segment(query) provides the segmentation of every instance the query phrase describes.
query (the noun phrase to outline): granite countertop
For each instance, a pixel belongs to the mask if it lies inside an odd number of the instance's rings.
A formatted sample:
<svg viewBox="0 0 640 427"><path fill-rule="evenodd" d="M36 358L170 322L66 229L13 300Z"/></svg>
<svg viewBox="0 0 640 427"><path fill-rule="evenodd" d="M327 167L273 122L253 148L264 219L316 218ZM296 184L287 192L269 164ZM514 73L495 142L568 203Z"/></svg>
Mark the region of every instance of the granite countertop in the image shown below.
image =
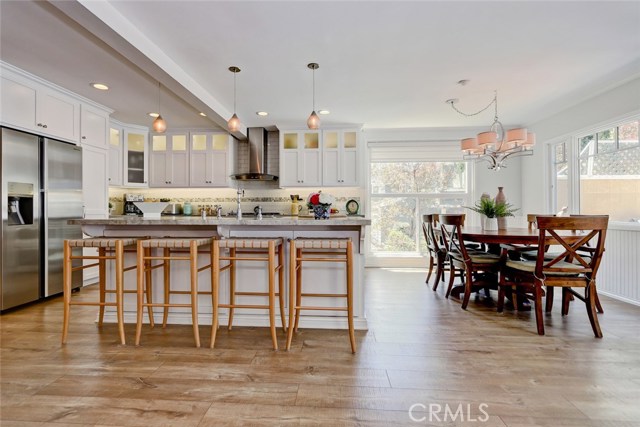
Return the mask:
<svg viewBox="0 0 640 427"><path fill-rule="evenodd" d="M182 215L172 216L169 215L158 218L147 218L135 216L123 215L115 215L105 219L79 219L69 220L69 224L86 225L184 225L188 226L207 225L247 225L251 226L278 225L285 225L326 226L337 225L358 226L371 225L371 220L361 216L338 216L325 220L316 220L312 217L278 216L270 217L264 216L262 220L259 220L254 217L246 217L240 220L233 217L223 217L219 219L216 217L207 217L204 219L199 216L186 216Z"/></svg>

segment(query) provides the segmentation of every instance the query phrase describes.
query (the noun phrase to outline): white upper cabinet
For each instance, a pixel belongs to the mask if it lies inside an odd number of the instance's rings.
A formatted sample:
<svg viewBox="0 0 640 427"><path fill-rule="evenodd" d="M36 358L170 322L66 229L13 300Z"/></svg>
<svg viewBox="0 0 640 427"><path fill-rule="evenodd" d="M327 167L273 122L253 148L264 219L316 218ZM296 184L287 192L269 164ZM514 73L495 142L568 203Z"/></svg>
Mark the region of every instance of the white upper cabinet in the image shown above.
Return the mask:
<svg viewBox="0 0 640 427"><path fill-rule="evenodd" d="M0 123L10 127L61 140L76 143L88 143L93 146L106 149L108 117L112 111L102 106L4 62L0 61L1 76L0 87L1 108L0 113Z"/></svg>
<svg viewBox="0 0 640 427"><path fill-rule="evenodd" d="M148 187L148 130L140 128L124 127L123 157L124 181L123 185L131 187Z"/></svg>
<svg viewBox="0 0 640 427"><path fill-rule="evenodd" d="M36 130L37 132L61 139L77 142L79 141L80 115L80 103L73 98L57 91L46 88L38 90L36 102Z"/></svg>
<svg viewBox="0 0 640 427"><path fill-rule="evenodd" d="M316 131L282 131L280 134L280 186L284 187L317 186L322 185L321 167L320 132Z"/></svg>
<svg viewBox="0 0 640 427"><path fill-rule="evenodd" d="M226 133L204 132L192 132L190 135L190 176L189 183L191 187L230 187L230 173L231 157L230 142L232 137Z"/></svg>
<svg viewBox="0 0 640 427"><path fill-rule="evenodd" d="M155 134L151 136L150 157L150 187L189 187L189 136L187 132L176 133L168 132L164 134Z"/></svg>
<svg viewBox="0 0 640 427"><path fill-rule="evenodd" d="M1 77L1 92L0 90L1 104L0 117L3 124L30 131L35 131L36 127L36 93L37 91L32 82L28 82L26 79L10 74L3 73Z"/></svg>
<svg viewBox="0 0 640 427"><path fill-rule="evenodd" d="M103 149L108 149L109 125L109 114L103 110L87 105L81 105L80 135L80 141L82 145L89 145Z"/></svg>
<svg viewBox="0 0 640 427"><path fill-rule="evenodd" d="M359 147L358 138L359 134L358 130L322 130L323 173L322 180L324 186L357 186L359 174L359 158L358 153Z"/></svg>

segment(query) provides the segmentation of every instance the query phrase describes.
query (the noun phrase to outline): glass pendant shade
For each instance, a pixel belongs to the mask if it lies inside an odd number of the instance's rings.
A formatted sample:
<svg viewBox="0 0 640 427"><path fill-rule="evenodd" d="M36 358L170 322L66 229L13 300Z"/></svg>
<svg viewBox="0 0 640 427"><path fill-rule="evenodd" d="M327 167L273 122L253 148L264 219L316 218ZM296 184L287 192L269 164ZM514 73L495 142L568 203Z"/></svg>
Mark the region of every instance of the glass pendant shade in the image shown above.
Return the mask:
<svg viewBox="0 0 640 427"><path fill-rule="evenodd" d="M229 132L235 132L239 130L241 126L241 123L236 113L236 74L241 71L239 67L235 66L232 66L227 69L234 74L234 80L233 103L234 101L233 109L234 113L227 123Z"/></svg>
<svg viewBox="0 0 640 427"><path fill-rule="evenodd" d="M232 117L228 120L228 130L232 132L238 131L240 127L240 121L237 115L234 113Z"/></svg>
<svg viewBox="0 0 640 427"><path fill-rule="evenodd" d="M155 132L160 133L161 133L165 132L167 128L167 124L166 122L162 117L160 111L160 103L161 89L161 85L159 81L158 84L158 114L152 124L152 128Z"/></svg>
<svg viewBox="0 0 640 427"><path fill-rule="evenodd" d="M313 110L307 121L307 125L309 129L315 130L319 128L320 124L320 119L318 115Z"/></svg>
<svg viewBox="0 0 640 427"><path fill-rule="evenodd" d="M162 133L166 131L167 127L167 125L165 121L160 114L153 122L152 127L154 131L158 133Z"/></svg>

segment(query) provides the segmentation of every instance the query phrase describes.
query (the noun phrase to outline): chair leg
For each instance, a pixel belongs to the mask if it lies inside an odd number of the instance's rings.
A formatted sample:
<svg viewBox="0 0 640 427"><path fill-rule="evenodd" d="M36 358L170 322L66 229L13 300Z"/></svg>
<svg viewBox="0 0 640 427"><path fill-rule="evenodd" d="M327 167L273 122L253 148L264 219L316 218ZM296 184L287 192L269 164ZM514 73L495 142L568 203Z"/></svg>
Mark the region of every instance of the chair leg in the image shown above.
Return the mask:
<svg viewBox="0 0 640 427"><path fill-rule="evenodd" d="M352 353L356 354L356 346L354 326L353 311L353 266L352 243L351 241L348 241L347 246L347 263L346 267L347 273L347 311L348 319L349 335Z"/></svg>
<svg viewBox="0 0 640 427"><path fill-rule="evenodd" d="M537 331L539 335L545 335L544 324L544 319L542 311L542 285L537 282L533 285L535 286L534 292L535 300L535 313L536 319Z"/></svg>
<svg viewBox="0 0 640 427"><path fill-rule="evenodd" d="M596 299L597 293L594 292L595 286L593 283L585 288L585 299L587 311L588 316L595 336L596 337L601 339L603 335L599 323L596 311Z"/></svg>
<svg viewBox="0 0 640 427"><path fill-rule="evenodd" d="M150 327L154 329L155 323L154 325L153 309L152 305L153 297L152 298L153 292L152 272L151 265L152 267L152 262L149 258L144 265L146 265L144 272L145 281L146 285L146 297L148 306L147 307ZM144 251L145 257L151 257L151 248L145 248Z"/></svg>
<svg viewBox="0 0 640 427"><path fill-rule="evenodd" d="M283 332L284 332L286 336L286 326L284 293L284 244L278 246L278 267L279 265L278 274L278 287L279 307Z"/></svg>
<svg viewBox="0 0 640 427"><path fill-rule="evenodd" d="M545 306L545 312L547 313L551 313L552 311L554 295L554 288L550 286L549 285L546 289Z"/></svg>
<svg viewBox="0 0 640 427"><path fill-rule="evenodd" d="M433 270L434 264L434 259L431 255L429 259L429 268L428 273L426 278L425 283L428 284ZM437 280L436 283L434 286L437 287Z"/></svg>
<svg viewBox="0 0 640 427"><path fill-rule="evenodd" d="M291 240L290 242L289 261L289 314L286 347L286 351L290 350L293 335L295 311L296 311L295 304L296 275L297 266L295 242Z"/></svg>
<svg viewBox="0 0 640 427"><path fill-rule="evenodd" d="M61 342L62 344L66 344L67 340L69 321L70 309L71 289L72 267L71 257L72 251L68 241L65 241L63 247L63 326Z"/></svg>
<svg viewBox="0 0 640 427"><path fill-rule="evenodd" d="M198 248L195 241L191 241L190 248L190 269L191 301L192 323L195 342L197 348L200 348L200 340L198 322Z"/></svg>
<svg viewBox="0 0 640 427"><path fill-rule="evenodd" d="M137 248L137 314L136 329L135 344L136 346L140 344L142 325L143 306L144 304L143 295L145 276L145 256L146 250L142 246L141 240L140 242L139 240Z"/></svg>
<svg viewBox="0 0 640 427"><path fill-rule="evenodd" d="M274 350L278 350L277 337L275 323L275 270L276 266L275 259L275 243L271 241L269 242L268 265L268 270L269 278L268 276L269 288L269 319L272 341Z"/></svg>
<svg viewBox="0 0 640 427"><path fill-rule="evenodd" d="M465 310L466 310L470 297L472 289L472 275L470 274L466 274L465 287L464 291L464 295L461 308Z"/></svg>
<svg viewBox="0 0 640 427"><path fill-rule="evenodd" d="M453 287L454 278L455 274L455 267L452 265L450 265L449 272L450 276L449 277L449 281L447 289L444 297L448 299L451 293L451 291Z"/></svg>
<svg viewBox="0 0 640 427"><path fill-rule="evenodd" d="M600 302L598 294L596 289L595 286L592 290L593 293L595 298L595 302L596 308L598 313L604 313L604 311Z"/></svg>
<svg viewBox="0 0 640 427"><path fill-rule="evenodd" d="M563 288L562 291L562 316L564 316L568 315L570 304L571 299L572 301L572 295L569 289L571 288Z"/></svg>
<svg viewBox="0 0 640 427"><path fill-rule="evenodd" d="M300 259L302 256L302 249L296 249L296 256L299 261L297 262L296 281L296 306L299 307L301 306L302 294L302 269L303 263ZM296 333L297 332L299 323L300 315L300 309L296 309L295 314L295 323L294 327Z"/></svg>
<svg viewBox="0 0 640 427"><path fill-rule="evenodd" d="M100 303L99 312L99 316L98 325L102 327L104 318L106 297L106 260L103 258L106 254L105 248L98 248L98 255L100 258L98 261L99 290ZM116 276L118 270L116 266Z"/></svg>
<svg viewBox="0 0 640 427"><path fill-rule="evenodd" d="M234 314L235 294L236 270L236 263L235 259L236 255L236 248L229 249L231 261L231 266L229 272L230 279L229 305L228 326L228 330L232 330L233 318Z"/></svg>
<svg viewBox="0 0 640 427"><path fill-rule="evenodd" d="M210 348L214 349L218 326L219 306L219 292L220 270L220 258L218 242L213 241L211 247L212 267L212 309L213 313L212 318L212 324L210 342Z"/></svg>
<svg viewBox="0 0 640 427"><path fill-rule="evenodd" d="M116 243L115 252L115 264L116 278L115 282L116 300L116 309L118 328L121 344L126 346L124 326L124 311L123 307L124 293L124 248L122 240L118 240Z"/></svg>
<svg viewBox="0 0 640 427"><path fill-rule="evenodd" d="M497 308L497 312L501 314L504 310L505 290L506 283L506 279L504 273L500 273L499 278L498 291Z"/></svg>
<svg viewBox="0 0 640 427"><path fill-rule="evenodd" d="M163 275L164 299L163 318L163 322L162 327L166 328L168 318L169 310L168 304L170 303L170 259L163 259ZM169 248L164 248L163 253L163 257L167 258L171 256L171 252Z"/></svg>

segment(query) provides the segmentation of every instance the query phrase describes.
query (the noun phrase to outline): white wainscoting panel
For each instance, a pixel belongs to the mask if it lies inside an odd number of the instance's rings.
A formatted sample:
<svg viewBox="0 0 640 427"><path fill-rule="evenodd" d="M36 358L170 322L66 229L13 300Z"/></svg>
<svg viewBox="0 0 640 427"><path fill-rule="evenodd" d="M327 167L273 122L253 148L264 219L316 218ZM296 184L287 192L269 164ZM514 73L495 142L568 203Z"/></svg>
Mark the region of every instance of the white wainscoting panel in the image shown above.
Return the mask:
<svg viewBox="0 0 640 427"><path fill-rule="evenodd" d="M605 251L597 278L597 285L599 293L638 305L640 305L640 228L634 225L627 226L623 225L611 224L607 234L605 245Z"/></svg>

